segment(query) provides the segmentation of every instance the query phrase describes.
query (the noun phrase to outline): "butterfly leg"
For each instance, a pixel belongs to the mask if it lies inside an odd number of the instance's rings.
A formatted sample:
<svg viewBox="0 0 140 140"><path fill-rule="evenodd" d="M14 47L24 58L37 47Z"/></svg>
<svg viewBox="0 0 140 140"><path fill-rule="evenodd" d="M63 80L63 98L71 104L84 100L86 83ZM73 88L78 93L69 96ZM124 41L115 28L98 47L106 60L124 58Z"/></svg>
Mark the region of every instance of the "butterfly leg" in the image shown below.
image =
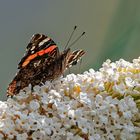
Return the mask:
<svg viewBox="0 0 140 140"><path fill-rule="evenodd" d="M31 90L33 93L34 89L33 86L31 84Z"/></svg>
<svg viewBox="0 0 140 140"><path fill-rule="evenodd" d="M68 73L70 74L71 73L71 69L69 67L68 69Z"/></svg>
<svg viewBox="0 0 140 140"><path fill-rule="evenodd" d="M81 69L82 59L80 59L79 66L79 73L81 73Z"/></svg>

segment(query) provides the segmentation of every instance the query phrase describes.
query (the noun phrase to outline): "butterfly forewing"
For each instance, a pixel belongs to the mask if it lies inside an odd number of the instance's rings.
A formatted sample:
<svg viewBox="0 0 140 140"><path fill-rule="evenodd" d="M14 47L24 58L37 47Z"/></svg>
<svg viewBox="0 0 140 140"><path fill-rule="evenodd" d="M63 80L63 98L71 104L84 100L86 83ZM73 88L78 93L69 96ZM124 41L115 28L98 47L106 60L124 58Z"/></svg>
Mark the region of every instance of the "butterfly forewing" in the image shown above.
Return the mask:
<svg viewBox="0 0 140 140"><path fill-rule="evenodd" d="M30 63L30 61L31 61L37 58L38 57L45 55L47 59L48 55L52 52L50 51L53 51L53 49L57 48L57 47L54 41L50 38L42 34L36 34L34 35L33 36L30 41L26 48L26 52L24 56L21 60L19 64L18 63L18 67L19 69L24 67Z"/></svg>

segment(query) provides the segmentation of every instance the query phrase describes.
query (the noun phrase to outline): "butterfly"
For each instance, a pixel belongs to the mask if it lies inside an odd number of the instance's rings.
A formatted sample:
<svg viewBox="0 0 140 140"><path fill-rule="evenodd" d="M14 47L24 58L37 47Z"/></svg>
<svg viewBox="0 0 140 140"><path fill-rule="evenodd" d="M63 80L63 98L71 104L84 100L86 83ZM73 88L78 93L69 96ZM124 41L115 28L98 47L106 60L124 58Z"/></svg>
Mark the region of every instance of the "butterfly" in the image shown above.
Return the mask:
<svg viewBox="0 0 140 140"><path fill-rule="evenodd" d="M85 53L85 51L83 50L77 50L73 51L72 52L70 48L65 48L63 52L59 52L59 50L56 44L52 39L47 36L43 34L36 34L32 36L32 37L26 48L26 52L22 59L21 60L18 65L19 70L14 78L7 88L7 95L9 96L13 96L19 93L19 92L30 84L31 84L32 88L36 85L39 85L46 82L48 80L52 81L53 80L59 77L63 74L65 70L72 66L77 64L77 63Z"/></svg>

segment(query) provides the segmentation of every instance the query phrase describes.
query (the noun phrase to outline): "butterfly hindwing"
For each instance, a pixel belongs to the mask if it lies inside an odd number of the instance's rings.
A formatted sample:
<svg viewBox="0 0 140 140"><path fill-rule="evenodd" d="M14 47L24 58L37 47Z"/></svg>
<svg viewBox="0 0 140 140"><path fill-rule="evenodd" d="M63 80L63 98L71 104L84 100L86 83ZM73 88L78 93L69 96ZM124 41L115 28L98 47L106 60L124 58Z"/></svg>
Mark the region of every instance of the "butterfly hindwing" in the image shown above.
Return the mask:
<svg viewBox="0 0 140 140"><path fill-rule="evenodd" d="M81 50L75 50L77 51L73 51L68 58L67 63L66 69L67 68L68 68L72 66L77 64L77 63L82 57L85 53L85 51Z"/></svg>

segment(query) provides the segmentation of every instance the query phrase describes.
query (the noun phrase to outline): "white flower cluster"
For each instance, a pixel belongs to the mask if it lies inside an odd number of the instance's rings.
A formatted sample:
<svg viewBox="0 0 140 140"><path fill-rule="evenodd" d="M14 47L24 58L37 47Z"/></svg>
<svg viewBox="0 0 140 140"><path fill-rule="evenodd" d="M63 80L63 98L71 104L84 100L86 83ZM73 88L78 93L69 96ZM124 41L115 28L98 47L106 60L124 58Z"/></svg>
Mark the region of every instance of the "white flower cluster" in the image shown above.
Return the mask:
<svg viewBox="0 0 140 140"><path fill-rule="evenodd" d="M115 63L111 63L109 59L104 63L102 68L97 72L91 69L83 74L76 75L72 74L67 75L66 78L60 78L52 82L48 81L42 86L38 86L34 87L34 91L32 93L30 86L26 88L17 95L12 98L8 98L8 100L4 102L0 102L0 140L69 140L133 140L140 138L140 114L139 110L140 102L140 57L131 63L121 60L120 60Z"/></svg>

